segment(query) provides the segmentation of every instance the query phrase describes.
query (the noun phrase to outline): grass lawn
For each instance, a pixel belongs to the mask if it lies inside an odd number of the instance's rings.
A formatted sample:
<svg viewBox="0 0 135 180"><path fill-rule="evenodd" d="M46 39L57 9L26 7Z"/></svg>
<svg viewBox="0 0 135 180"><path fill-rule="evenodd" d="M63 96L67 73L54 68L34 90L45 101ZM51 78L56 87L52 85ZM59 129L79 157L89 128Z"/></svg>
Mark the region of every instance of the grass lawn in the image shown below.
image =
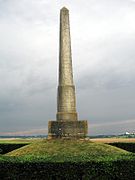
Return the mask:
<svg viewBox="0 0 135 180"><path fill-rule="evenodd" d="M88 140L49 140L45 139L43 140L38 140L20 148L12 151L4 155L2 158L6 158L7 161L9 157L9 159L12 160L30 161L34 161L55 162L89 162L94 160L95 161L106 161L122 159L131 159L135 158L134 154L119 148L109 145L102 143L92 142Z"/></svg>

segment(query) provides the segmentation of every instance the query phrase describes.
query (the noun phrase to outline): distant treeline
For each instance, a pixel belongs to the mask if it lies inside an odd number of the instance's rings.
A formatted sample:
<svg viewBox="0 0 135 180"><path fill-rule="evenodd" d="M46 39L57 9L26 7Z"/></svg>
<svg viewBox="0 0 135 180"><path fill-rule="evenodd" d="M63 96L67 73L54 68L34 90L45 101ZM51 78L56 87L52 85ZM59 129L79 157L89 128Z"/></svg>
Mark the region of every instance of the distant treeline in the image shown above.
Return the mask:
<svg viewBox="0 0 135 180"><path fill-rule="evenodd" d="M125 134L121 134L123 135L101 135L91 136L87 136L91 138L91 139L98 138L114 138L112 137L121 138L135 138L135 134L131 134L127 135Z"/></svg>
<svg viewBox="0 0 135 180"><path fill-rule="evenodd" d="M100 135L90 136L88 135L87 137L92 139L95 138L110 138L114 137L119 138L135 138L135 134L131 134L125 135L127 134L122 134L120 135ZM47 135L29 135L31 136L25 135L27 136L0 136L0 138L25 138L23 139L27 138L25 139L30 138L46 138L49 136Z"/></svg>
<svg viewBox="0 0 135 180"><path fill-rule="evenodd" d="M29 136L25 135L27 136L0 136L0 138L25 138L23 139L28 138L45 138L49 136L47 135L33 135Z"/></svg>

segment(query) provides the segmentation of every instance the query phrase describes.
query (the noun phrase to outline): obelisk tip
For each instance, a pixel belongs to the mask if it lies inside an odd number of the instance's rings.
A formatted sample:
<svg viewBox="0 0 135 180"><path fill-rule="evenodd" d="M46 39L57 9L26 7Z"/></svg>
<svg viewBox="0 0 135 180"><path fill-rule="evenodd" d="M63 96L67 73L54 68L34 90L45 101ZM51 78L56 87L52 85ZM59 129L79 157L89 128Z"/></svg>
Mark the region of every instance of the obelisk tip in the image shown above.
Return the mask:
<svg viewBox="0 0 135 180"><path fill-rule="evenodd" d="M64 7L60 10L63 11L70 11L65 7Z"/></svg>

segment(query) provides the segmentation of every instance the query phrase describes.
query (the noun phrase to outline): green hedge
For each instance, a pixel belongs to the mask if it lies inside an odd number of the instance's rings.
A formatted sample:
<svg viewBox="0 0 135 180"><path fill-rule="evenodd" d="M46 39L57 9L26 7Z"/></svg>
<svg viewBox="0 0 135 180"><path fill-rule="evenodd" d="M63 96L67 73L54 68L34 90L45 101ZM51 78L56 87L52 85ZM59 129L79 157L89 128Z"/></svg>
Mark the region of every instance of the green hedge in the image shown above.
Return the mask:
<svg viewBox="0 0 135 180"><path fill-rule="evenodd" d="M93 161L86 163L49 163L37 162L33 163L31 162L27 162L23 163L19 162L14 163L8 162L5 163L3 162L0 163L0 179L4 180L5 179L17 179L21 180L36 179L43 179L41 180L48 179L46 180L53 179L74 179L80 180L78 179L91 180L114 180L118 179L120 180L124 180L128 179L129 180L133 180L135 176L135 160L119 160L117 161L106 161L97 162Z"/></svg>
<svg viewBox="0 0 135 180"><path fill-rule="evenodd" d="M69 179L80 180L78 179L91 180L124 180L128 179L129 180L133 180L135 176L135 155L134 153L130 153L129 155L118 156L117 158L112 156L106 156L102 159L103 158L96 157L97 160L91 160L88 162L67 162L59 163L49 162L45 162L46 158L45 158L41 156L41 158L36 157L34 158L30 156L16 158L2 155L0 155L0 180L13 179L24 180L35 179L40 180L48 179L46 180L53 179L51 180L60 179ZM23 146L27 144L1 144L0 148L4 147L5 146L8 150L8 152L12 150L8 148L14 148L12 147L18 148ZM128 151L130 146L134 147L135 143L111 143L111 145L120 145L116 147L120 147L121 144L121 148L124 146L128 147Z"/></svg>
<svg viewBox="0 0 135 180"><path fill-rule="evenodd" d="M122 149L129 151L130 152L131 152L135 153L135 143L130 143L126 142L128 143L122 142L117 142L115 143L110 143L108 144Z"/></svg>

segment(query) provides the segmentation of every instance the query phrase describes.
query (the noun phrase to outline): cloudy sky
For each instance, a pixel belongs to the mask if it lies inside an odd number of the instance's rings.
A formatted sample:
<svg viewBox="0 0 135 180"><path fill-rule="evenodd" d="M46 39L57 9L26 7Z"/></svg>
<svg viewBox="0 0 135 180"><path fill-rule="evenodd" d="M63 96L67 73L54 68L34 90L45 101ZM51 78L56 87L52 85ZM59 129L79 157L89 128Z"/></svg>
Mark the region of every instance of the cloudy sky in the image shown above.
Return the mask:
<svg viewBox="0 0 135 180"><path fill-rule="evenodd" d="M40 134L47 134L47 126L48 120L55 120L56 110L57 81L58 77L59 31L59 12L61 7L66 6L70 11L70 16L72 43L73 64L74 72L74 79L76 87L77 103L77 110L79 115L79 119L86 119L89 123L89 134L93 135L100 134L120 134L127 131L131 132L135 130L135 0L91 0L87 1L77 0L17 0L0 0L0 135L5 134L20 134L18 135L39 133Z"/></svg>

